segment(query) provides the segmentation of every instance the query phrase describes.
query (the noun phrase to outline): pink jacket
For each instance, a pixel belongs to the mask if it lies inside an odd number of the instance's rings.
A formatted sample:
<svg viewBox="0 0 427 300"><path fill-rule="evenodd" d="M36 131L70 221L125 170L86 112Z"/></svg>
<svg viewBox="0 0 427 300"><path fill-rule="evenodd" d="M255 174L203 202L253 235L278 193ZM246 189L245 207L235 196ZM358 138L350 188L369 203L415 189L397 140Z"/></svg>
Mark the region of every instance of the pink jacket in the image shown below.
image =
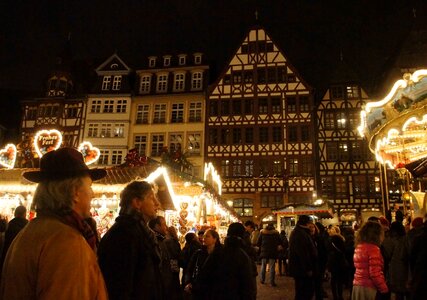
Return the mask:
<svg viewBox="0 0 427 300"><path fill-rule="evenodd" d="M357 246L355 250L354 257L354 264L356 269L354 277L353 285L373 288L377 290L382 293L387 293L388 291L383 271L384 267L384 263L382 255L379 247L373 244L363 243Z"/></svg>

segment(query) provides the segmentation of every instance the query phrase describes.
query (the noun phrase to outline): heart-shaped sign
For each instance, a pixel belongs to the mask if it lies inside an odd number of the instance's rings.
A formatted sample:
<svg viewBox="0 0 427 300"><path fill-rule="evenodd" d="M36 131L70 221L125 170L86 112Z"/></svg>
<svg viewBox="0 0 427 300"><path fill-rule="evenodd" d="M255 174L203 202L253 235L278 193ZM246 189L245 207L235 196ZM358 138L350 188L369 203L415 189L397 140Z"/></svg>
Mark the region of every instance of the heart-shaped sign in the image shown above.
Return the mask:
<svg viewBox="0 0 427 300"><path fill-rule="evenodd" d="M15 163L17 155L17 149L15 145L13 144L7 144L4 148L0 150L0 165L10 169L14 168Z"/></svg>
<svg viewBox="0 0 427 300"><path fill-rule="evenodd" d="M78 150L79 151L83 154L84 160L87 166L95 162L99 159L100 155L100 151L98 148L93 146L90 142L84 141L79 145Z"/></svg>
<svg viewBox="0 0 427 300"><path fill-rule="evenodd" d="M62 141L62 135L58 130L54 129L52 130L42 130L37 132L34 138L34 147L37 153L40 158L45 154L48 152L56 150L61 147Z"/></svg>

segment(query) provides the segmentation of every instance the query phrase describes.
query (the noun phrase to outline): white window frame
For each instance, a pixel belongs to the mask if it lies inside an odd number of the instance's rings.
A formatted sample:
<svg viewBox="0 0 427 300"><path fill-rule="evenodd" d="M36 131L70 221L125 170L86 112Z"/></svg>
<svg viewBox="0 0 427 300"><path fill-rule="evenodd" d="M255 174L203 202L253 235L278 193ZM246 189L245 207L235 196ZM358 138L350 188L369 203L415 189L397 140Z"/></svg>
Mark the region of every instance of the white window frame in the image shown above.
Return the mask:
<svg viewBox="0 0 427 300"><path fill-rule="evenodd" d="M112 133L112 124L106 123L102 123L101 126L100 133L100 137L103 138L110 138Z"/></svg>
<svg viewBox="0 0 427 300"><path fill-rule="evenodd" d="M143 75L141 76L140 87L140 93L142 94L146 94L150 93L151 85L151 75Z"/></svg>
<svg viewBox="0 0 427 300"><path fill-rule="evenodd" d="M147 135L136 135L134 138L134 148L136 148L140 156L145 156L147 155L148 137Z"/></svg>
<svg viewBox="0 0 427 300"><path fill-rule="evenodd" d="M102 90L110 90L111 86L111 77L109 74L108 76L104 76L103 79L102 86Z"/></svg>
<svg viewBox="0 0 427 300"><path fill-rule="evenodd" d="M98 137L99 129L99 124L93 123L92 123L88 125L88 128L87 137L96 137L94 138Z"/></svg>
<svg viewBox="0 0 427 300"><path fill-rule="evenodd" d="M168 74L166 73L159 73L157 76L157 80L156 91L159 93L166 93L168 88Z"/></svg>
<svg viewBox="0 0 427 300"><path fill-rule="evenodd" d="M180 55L179 58L179 65L185 65L186 63L186 55Z"/></svg>
<svg viewBox="0 0 427 300"><path fill-rule="evenodd" d="M115 101L113 100L104 100L104 103L102 112L105 113L114 113L114 107Z"/></svg>
<svg viewBox="0 0 427 300"><path fill-rule="evenodd" d="M148 104L141 104L137 105L136 119L135 122L137 124L148 124L149 122L149 117L150 105Z"/></svg>
<svg viewBox="0 0 427 300"><path fill-rule="evenodd" d="M116 108L116 112L119 113L126 113L127 111L127 100L125 99L121 99L123 100L117 100Z"/></svg>
<svg viewBox="0 0 427 300"><path fill-rule="evenodd" d="M114 124L114 126L112 132L112 136L116 138L123 138L125 134L125 124L121 123L117 124Z"/></svg>
<svg viewBox="0 0 427 300"><path fill-rule="evenodd" d="M184 121L184 115L185 107L184 103L174 103L172 104L171 115L171 119L170 123L183 123Z"/></svg>
<svg viewBox="0 0 427 300"><path fill-rule="evenodd" d="M152 134L151 137L151 156L158 157L161 155L162 150L164 146L165 138L165 134Z"/></svg>
<svg viewBox="0 0 427 300"><path fill-rule="evenodd" d="M109 163L110 151L108 150L100 150L100 156L97 162L98 165L108 165Z"/></svg>
<svg viewBox="0 0 427 300"><path fill-rule="evenodd" d="M91 111L89 112L94 113L101 113L101 110L102 100L92 100L91 105Z"/></svg>
<svg viewBox="0 0 427 300"><path fill-rule="evenodd" d="M154 68L156 65L156 57L150 57L149 60L149 66L150 68Z"/></svg>
<svg viewBox="0 0 427 300"><path fill-rule="evenodd" d="M111 164L114 165L120 165L122 163L123 157L123 150L112 150L111 160Z"/></svg>
<svg viewBox="0 0 427 300"><path fill-rule="evenodd" d="M115 90L116 91L121 89L122 77L121 75L116 75L118 76L114 76L113 81L112 90Z"/></svg>
<svg viewBox="0 0 427 300"><path fill-rule="evenodd" d="M201 122L202 120L202 102L200 101L196 101L194 102L190 102L189 109L189 113L188 122Z"/></svg>
<svg viewBox="0 0 427 300"><path fill-rule="evenodd" d="M194 57L194 62L196 65L200 65L202 61L202 55L200 54L195 54Z"/></svg>
<svg viewBox="0 0 427 300"><path fill-rule="evenodd" d="M174 91L176 92L180 91L184 91L185 87L185 73L181 72L174 74Z"/></svg>
<svg viewBox="0 0 427 300"><path fill-rule="evenodd" d="M163 59L163 63L164 67L169 67L171 63L171 56L164 56Z"/></svg>
<svg viewBox="0 0 427 300"><path fill-rule="evenodd" d="M166 117L167 105L163 103L159 103L154 105L153 116L152 124L153 123L166 123Z"/></svg>
<svg viewBox="0 0 427 300"><path fill-rule="evenodd" d="M187 150L189 154L194 155L200 155L201 151L202 137L202 133L200 132L188 132L187 135Z"/></svg>
<svg viewBox="0 0 427 300"><path fill-rule="evenodd" d="M174 152L174 151L178 150L182 152L183 146L183 140L184 134L181 132L177 133L170 133L169 136L169 150Z"/></svg>
<svg viewBox="0 0 427 300"><path fill-rule="evenodd" d="M199 71L195 71L197 72L193 72L191 76L191 90L195 91L200 90L202 90L203 86L203 72Z"/></svg>

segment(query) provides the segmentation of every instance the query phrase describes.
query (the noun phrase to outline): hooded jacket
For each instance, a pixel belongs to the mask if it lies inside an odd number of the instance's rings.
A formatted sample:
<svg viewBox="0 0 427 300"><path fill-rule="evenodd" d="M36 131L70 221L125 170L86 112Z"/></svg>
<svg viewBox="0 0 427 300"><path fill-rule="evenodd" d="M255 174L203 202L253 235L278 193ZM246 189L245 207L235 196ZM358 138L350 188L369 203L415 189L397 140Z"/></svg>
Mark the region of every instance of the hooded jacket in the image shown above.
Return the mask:
<svg viewBox="0 0 427 300"><path fill-rule="evenodd" d="M260 247L260 258L272 259L276 259L279 255L278 246L281 245L281 241L280 236L278 231L274 229L275 228L271 229L267 228L263 229L260 234L258 240L258 247Z"/></svg>

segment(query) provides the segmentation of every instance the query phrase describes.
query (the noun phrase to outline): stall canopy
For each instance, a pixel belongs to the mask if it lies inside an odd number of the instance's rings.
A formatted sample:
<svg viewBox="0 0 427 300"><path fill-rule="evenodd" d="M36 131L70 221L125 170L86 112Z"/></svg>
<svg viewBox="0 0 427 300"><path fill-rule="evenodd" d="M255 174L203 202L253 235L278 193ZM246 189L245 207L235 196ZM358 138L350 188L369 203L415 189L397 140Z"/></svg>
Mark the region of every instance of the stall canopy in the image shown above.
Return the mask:
<svg viewBox="0 0 427 300"><path fill-rule="evenodd" d="M325 202L319 205L299 203L291 203L284 206L284 207L273 210L273 214L280 216L284 216L307 215L314 215L320 218L333 218L334 212L333 205L329 202Z"/></svg>

